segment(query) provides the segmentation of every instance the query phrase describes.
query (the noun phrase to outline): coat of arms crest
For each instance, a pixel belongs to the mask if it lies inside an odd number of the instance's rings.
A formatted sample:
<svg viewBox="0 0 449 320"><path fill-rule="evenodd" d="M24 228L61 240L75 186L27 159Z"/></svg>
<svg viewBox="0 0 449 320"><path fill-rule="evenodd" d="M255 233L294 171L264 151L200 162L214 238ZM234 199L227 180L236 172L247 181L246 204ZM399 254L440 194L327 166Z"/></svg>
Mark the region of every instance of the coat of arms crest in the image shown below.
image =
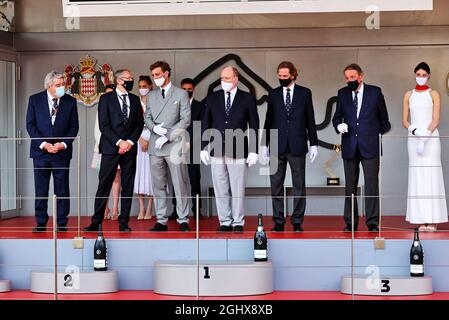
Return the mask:
<svg viewBox="0 0 449 320"><path fill-rule="evenodd" d="M108 63L101 66L97 65L97 60L89 55L85 55L77 66L67 65L64 70L64 73L66 77L66 93L70 94L77 99L78 102L88 107L91 107L98 103L100 97L104 91L105 86L113 82L113 72L111 67Z"/></svg>

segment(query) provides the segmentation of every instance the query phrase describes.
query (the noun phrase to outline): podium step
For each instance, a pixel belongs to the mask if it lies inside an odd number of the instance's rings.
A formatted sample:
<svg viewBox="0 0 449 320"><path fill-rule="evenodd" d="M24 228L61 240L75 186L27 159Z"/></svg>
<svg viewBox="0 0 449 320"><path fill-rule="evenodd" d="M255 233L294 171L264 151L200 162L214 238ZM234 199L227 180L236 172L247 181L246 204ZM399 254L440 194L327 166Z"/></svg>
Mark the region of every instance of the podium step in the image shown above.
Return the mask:
<svg viewBox="0 0 449 320"><path fill-rule="evenodd" d="M433 293L432 281L432 277L428 276L420 277L390 276L386 277L374 278L359 275L355 275L354 278L353 289L355 295L387 296L406 296L429 295ZM351 276L343 276L341 280L341 293L346 294L352 294L352 280Z"/></svg>
<svg viewBox="0 0 449 320"><path fill-rule="evenodd" d="M11 281L9 280L0 280L0 292L10 292L11 290Z"/></svg>
<svg viewBox="0 0 449 320"><path fill-rule="evenodd" d="M81 294L95 294L112 293L118 291L118 279L117 272L112 270L110 271L99 272L91 271L77 271L73 272L67 270L63 272L58 272L58 276L57 280L58 284L58 293ZM31 282L30 291L36 293L54 293L54 273L51 271L31 271Z"/></svg>
<svg viewBox="0 0 449 320"><path fill-rule="evenodd" d="M272 293L274 291L273 276L273 267L271 262L233 261L201 261L198 269L195 261L156 261L154 269L154 291L159 294L189 296L195 296L198 294L201 296L237 296L256 295Z"/></svg>

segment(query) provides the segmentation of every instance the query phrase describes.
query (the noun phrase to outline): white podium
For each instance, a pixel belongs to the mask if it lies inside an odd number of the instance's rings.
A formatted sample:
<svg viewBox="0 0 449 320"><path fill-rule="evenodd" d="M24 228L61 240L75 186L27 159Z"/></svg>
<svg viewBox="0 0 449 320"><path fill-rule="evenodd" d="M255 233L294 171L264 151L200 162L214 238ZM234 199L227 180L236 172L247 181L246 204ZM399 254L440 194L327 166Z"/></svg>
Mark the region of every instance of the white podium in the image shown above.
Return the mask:
<svg viewBox="0 0 449 320"><path fill-rule="evenodd" d="M376 279L360 275L355 275L354 278L353 285L351 276L343 276L341 280L341 293L346 294L352 294L351 288L353 287L353 293L357 295L388 296L405 296L428 295L433 294L432 279L430 276L419 277L393 276L380 277Z"/></svg>
<svg viewBox="0 0 449 320"><path fill-rule="evenodd" d="M91 294L112 293L118 291L118 279L117 272L112 270L112 271L99 272L91 271L80 271L72 272L70 271L58 272L57 278L58 286L58 293L75 294ZM31 274L31 282L30 291L36 293L54 293L54 283L55 279L53 271L33 271Z"/></svg>
<svg viewBox="0 0 449 320"><path fill-rule="evenodd" d="M267 294L273 292L274 288L273 279L273 267L271 262L233 261L201 261L198 269L195 261L159 261L155 262L154 275L154 291L159 294L189 296L195 296L199 293L200 296L241 296Z"/></svg>
<svg viewBox="0 0 449 320"><path fill-rule="evenodd" d="M9 280L0 280L0 292L10 292L11 290L11 281Z"/></svg>

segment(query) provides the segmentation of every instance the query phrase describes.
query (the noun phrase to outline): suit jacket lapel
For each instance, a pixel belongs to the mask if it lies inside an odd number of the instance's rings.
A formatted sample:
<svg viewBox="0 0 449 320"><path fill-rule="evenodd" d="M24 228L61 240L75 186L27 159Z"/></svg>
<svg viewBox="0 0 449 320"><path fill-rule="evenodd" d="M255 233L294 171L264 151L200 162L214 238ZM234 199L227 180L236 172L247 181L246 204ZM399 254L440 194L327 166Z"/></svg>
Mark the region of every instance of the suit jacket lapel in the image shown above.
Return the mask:
<svg viewBox="0 0 449 320"><path fill-rule="evenodd" d="M363 112L366 111L367 105L368 105L367 103L369 99L369 90L366 84L364 84L364 87L362 101L359 117L359 118L361 117Z"/></svg>
<svg viewBox="0 0 449 320"><path fill-rule="evenodd" d="M230 114L232 114L233 113L236 106L238 106L238 105L240 101L240 91L241 90L237 89L236 93L232 102L231 107ZM224 104L224 99L223 102ZM238 107L237 108L238 110Z"/></svg>
<svg viewBox="0 0 449 320"><path fill-rule="evenodd" d="M45 116L47 120L46 120L49 127L52 128L51 117L50 111L49 108L49 103L47 91L44 91L44 92L42 96L42 105L44 106L44 110L42 110L42 111Z"/></svg>
<svg viewBox="0 0 449 320"><path fill-rule="evenodd" d="M350 106L350 110L349 114L350 114L355 118L353 119L357 119L357 109L354 107L353 92L348 88L346 92L347 92L348 104L349 108Z"/></svg>
<svg viewBox="0 0 449 320"><path fill-rule="evenodd" d="M161 95L160 89L158 89L159 91L157 94L157 99L159 99L158 104L159 109L158 110L157 109L153 118L156 119L159 115L164 109L169 101L170 101L174 91L173 84L172 85L167 93L166 92L165 98L162 98L162 93Z"/></svg>

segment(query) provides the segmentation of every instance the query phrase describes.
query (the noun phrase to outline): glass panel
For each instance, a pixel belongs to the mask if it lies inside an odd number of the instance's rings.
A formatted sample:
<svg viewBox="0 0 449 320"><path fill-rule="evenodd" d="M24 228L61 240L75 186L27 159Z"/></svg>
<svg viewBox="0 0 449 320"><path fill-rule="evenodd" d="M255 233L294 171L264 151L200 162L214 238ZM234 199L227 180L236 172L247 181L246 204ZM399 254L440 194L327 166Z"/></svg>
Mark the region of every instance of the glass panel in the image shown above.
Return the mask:
<svg viewBox="0 0 449 320"><path fill-rule="evenodd" d="M3 117L0 117L0 137L5 138L14 138L16 130L15 107L15 63L12 62L0 61L0 113ZM0 145L0 194L1 198L0 209L3 212L17 209L16 192L17 177L16 172L16 141L5 140L1 140Z"/></svg>

